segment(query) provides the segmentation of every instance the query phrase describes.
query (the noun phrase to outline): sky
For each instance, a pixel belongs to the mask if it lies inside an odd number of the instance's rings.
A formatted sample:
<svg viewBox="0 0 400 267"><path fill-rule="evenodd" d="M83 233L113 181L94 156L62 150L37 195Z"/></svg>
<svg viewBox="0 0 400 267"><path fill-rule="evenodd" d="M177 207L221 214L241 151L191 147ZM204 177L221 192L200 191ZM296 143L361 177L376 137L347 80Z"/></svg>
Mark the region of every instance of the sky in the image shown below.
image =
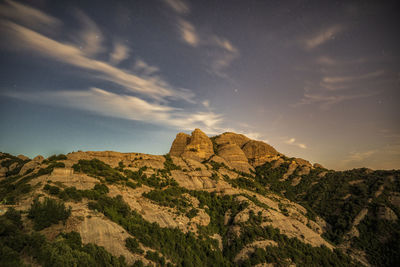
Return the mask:
<svg viewBox="0 0 400 267"><path fill-rule="evenodd" d="M300 157L336 170L364 167L375 169L400 169L400 61L399 8L395 1L266 1L244 0L193 1L183 0L89 1L48 1L44 0L16 1L7 0L0 3L0 151L33 157L39 154L46 156L80 150L108 150L157 154L167 153L176 134L183 131L189 133L198 127L210 136L231 131L268 143L287 156Z"/></svg>

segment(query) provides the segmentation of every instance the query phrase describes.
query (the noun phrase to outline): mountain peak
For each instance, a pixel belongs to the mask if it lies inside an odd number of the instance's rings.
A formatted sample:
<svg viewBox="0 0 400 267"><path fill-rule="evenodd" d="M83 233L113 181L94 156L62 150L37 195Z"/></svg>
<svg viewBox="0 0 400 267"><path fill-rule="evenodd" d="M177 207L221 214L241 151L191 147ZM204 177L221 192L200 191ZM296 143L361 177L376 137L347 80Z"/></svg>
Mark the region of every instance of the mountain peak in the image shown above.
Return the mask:
<svg viewBox="0 0 400 267"><path fill-rule="evenodd" d="M261 165L268 161L279 159L279 153L271 146L261 141L253 140L245 136L245 135L232 132L226 132L210 138L203 132L197 128L191 133L191 136L185 133L178 133L172 144L170 151L170 155L180 157L194 159L200 161L207 160L214 156L218 156L222 158L233 168L245 172L250 172L250 170L254 170L254 167Z"/></svg>

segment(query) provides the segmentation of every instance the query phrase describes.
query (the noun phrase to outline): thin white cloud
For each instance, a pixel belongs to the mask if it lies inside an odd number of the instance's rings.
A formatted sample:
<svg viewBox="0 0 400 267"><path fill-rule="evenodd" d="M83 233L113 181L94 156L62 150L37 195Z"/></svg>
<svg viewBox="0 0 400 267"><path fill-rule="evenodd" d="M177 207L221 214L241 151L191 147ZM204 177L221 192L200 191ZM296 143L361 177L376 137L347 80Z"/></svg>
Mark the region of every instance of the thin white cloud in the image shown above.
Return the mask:
<svg viewBox="0 0 400 267"><path fill-rule="evenodd" d="M288 140L284 141L285 143L289 145L293 145L303 149L306 149L307 147L306 145L302 143L296 142L296 139L294 138L289 138Z"/></svg>
<svg viewBox="0 0 400 267"><path fill-rule="evenodd" d="M209 108L210 107L210 103L209 100L204 100L202 103L204 107Z"/></svg>
<svg viewBox="0 0 400 267"><path fill-rule="evenodd" d="M6 0L4 4L0 4L0 16L11 20L16 21L26 26L36 29L41 29L47 31L54 29L56 27L61 25L61 22L57 19L39 10L26 5L15 2L16 1Z"/></svg>
<svg viewBox="0 0 400 267"><path fill-rule="evenodd" d="M357 81L373 78L378 77L384 74L384 72L383 70L379 70L377 71L368 73L360 75L348 76L331 76L323 77L322 81L325 83L333 84L338 83L352 82Z"/></svg>
<svg viewBox="0 0 400 267"><path fill-rule="evenodd" d="M343 60L334 59L334 58L327 56L320 56L314 61L318 64L326 66L335 67L342 67L347 65L356 64L361 64L371 60L372 59L363 58L365 57L355 59Z"/></svg>
<svg viewBox="0 0 400 267"><path fill-rule="evenodd" d="M182 15L187 14L191 11L190 10L189 6L185 1L181 0L164 0L164 1L171 9L177 13Z"/></svg>
<svg viewBox="0 0 400 267"><path fill-rule="evenodd" d="M229 52L234 53L238 53L238 51L236 47L228 40L227 39L216 36L213 36L212 41L213 42L218 46L224 49Z"/></svg>
<svg viewBox="0 0 400 267"><path fill-rule="evenodd" d="M88 90L76 90L29 92L3 92L4 95L22 100L51 105L60 106L89 111L105 116L141 121L149 123L174 127L185 130L191 130L195 128L200 128L204 131L210 134L218 133L223 129L220 125L223 121L221 115L211 112L188 112L181 109L146 101L137 97L123 94L118 94L97 88L92 88Z"/></svg>
<svg viewBox="0 0 400 267"><path fill-rule="evenodd" d="M171 106L169 99L184 100L194 104L194 94L187 90L179 88L175 88L157 74L160 70L140 59L136 60L133 71L120 68L114 65L128 58L129 52L127 48L120 44L116 44L113 51L109 52L109 62L94 58L97 54L104 51L103 45L106 41L100 30L94 22L82 12L77 10L76 14L82 25L82 29L68 41L60 41L50 36L52 32L46 30L48 26L61 24L58 20L36 9L17 4L15 10L18 14L8 15L1 14L3 18L0 22L0 29L3 41L11 49L33 52L40 56L88 71L87 75L95 78L113 83L126 90L125 94L119 94L106 90L93 87L88 90L37 91L25 92L12 90L1 94L23 100L50 105L63 106L93 112L100 115L142 121L162 125L170 126L184 130L191 130L199 127L209 134L215 134L225 131L224 120L221 115L210 111L209 102L205 101L202 107L208 111L198 111L196 107L191 107L191 111L179 109ZM185 40L195 46L201 42L193 25L183 23ZM227 53L238 53L237 49L227 40L221 38L213 41L213 46ZM9 5L14 2L6 1Z"/></svg>
<svg viewBox="0 0 400 267"><path fill-rule="evenodd" d="M110 55L110 62L115 65L125 60L129 57L129 49L127 46L120 42L116 42L114 45L114 49L112 53Z"/></svg>
<svg viewBox="0 0 400 267"><path fill-rule="evenodd" d="M97 26L95 22L86 15L82 10L76 9L75 11L75 15L80 22L82 26L81 30L77 37L76 41L83 52L84 52L88 55L94 55L98 53L102 52L106 49L102 45L103 40L103 36L100 30Z"/></svg>
<svg viewBox="0 0 400 267"><path fill-rule="evenodd" d="M340 103L344 101L369 97L375 95L376 95L380 92L369 92L357 94L348 94L332 95L320 92L305 92L302 99L297 103L292 106L296 107L304 105L313 104L318 104L321 109L324 110L328 110L334 105Z"/></svg>
<svg viewBox="0 0 400 267"><path fill-rule="evenodd" d="M138 93L155 99L162 100L166 97L170 97L176 99L184 99L192 102L193 94L186 90L174 90L168 83L158 76L146 77L142 77L123 69L118 68L106 62L94 59L74 45L60 42L50 38L32 30L9 21L1 22L1 28L6 32L10 42L16 47L26 50L34 51L45 57L88 70L95 71L98 75L95 77L105 80L110 81L121 86L129 91Z"/></svg>
<svg viewBox="0 0 400 267"><path fill-rule="evenodd" d="M320 31L311 36L308 37L301 40L302 45L303 44L304 48L308 50L313 49L321 45L334 38L336 34L340 33L343 29L344 28L340 25L334 25Z"/></svg>
<svg viewBox="0 0 400 267"><path fill-rule="evenodd" d="M239 50L228 40L224 38L216 36L212 36L208 42L207 45L216 47L220 50L214 57L211 62L211 69L214 74L223 78L227 78L229 76L225 73L225 69L229 67L236 58L239 57Z"/></svg>
<svg viewBox="0 0 400 267"><path fill-rule="evenodd" d="M153 66L150 65L144 61L140 59L137 59L134 67L135 71L142 73L142 74L147 76L152 75L160 70L158 69L160 68Z"/></svg>
<svg viewBox="0 0 400 267"><path fill-rule="evenodd" d="M342 161L346 163L355 162L360 162L365 160L370 157L376 153L377 153L377 150L368 150L370 151L358 152L350 152L348 156Z"/></svg>
<svg viewBox="0 0 400 267"><path fill-rule="evenodd" d="M182 19L179 19L178 22L178 28L180 32L182 40L188 44L194 47L198 46L200 41L195 28L191 23L186 20Z"/></svg>

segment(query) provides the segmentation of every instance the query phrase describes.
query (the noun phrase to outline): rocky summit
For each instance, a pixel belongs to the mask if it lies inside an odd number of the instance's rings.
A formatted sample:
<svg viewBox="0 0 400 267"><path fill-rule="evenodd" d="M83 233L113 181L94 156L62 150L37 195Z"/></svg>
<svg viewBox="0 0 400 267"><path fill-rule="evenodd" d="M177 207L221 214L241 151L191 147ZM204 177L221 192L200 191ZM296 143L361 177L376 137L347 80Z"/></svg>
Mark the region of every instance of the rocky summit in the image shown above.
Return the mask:
<svg viewBox="0 0 400 267"><path fill-rule="evenodd" d="M363 168L340 172L327 169L319 164L312 164L307 160L284 155L262 141L252 140L244 135L228 132L210 138L198 128L190 134L178 133L167 155L151 155L140 153L122 153L110 151L81 151L47 157L40 156L30 159L22 155L15 156L5 153L0 153L0 266L262 266L395 266L399 262L400 238L400 171L376 171Z"/></svg>

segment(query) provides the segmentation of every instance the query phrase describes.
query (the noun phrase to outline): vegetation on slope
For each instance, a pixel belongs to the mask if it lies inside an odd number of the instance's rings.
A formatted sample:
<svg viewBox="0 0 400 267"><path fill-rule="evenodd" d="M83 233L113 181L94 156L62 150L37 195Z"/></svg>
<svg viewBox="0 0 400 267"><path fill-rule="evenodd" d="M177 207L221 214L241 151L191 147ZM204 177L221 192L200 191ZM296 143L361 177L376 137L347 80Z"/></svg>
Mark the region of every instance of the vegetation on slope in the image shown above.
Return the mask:
<svg viewBox="0 0 400 267"><path fill-rule="evenodd" d="M83 245L79 233L73 232L61 234L52 242L46 241L45 237L37 232L27 233L24 228L21 219L21 213L11 208L2 216L0 216L0 252L1 266L25 266L23 261L21 255L26 255L32 258L36 262L45 267L58 266L127 266L123 257L118 258L112 255L103 248L91 243Z"/></svg>

